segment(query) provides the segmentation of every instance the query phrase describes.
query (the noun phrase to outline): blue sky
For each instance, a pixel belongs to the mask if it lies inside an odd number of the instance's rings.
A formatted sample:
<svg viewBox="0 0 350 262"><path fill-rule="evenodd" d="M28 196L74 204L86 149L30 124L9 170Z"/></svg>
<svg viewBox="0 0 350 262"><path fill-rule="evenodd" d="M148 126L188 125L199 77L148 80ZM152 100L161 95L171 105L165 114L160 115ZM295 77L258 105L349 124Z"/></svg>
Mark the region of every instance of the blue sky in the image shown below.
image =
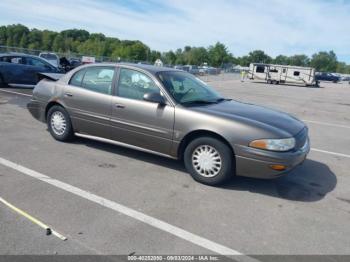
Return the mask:
<svg viewBox="0 0 350 262"><path fill-rule="evenodd" d="M74 28L85 29L91 32L101 32L108 36L113 36L122 39L129 39L140 40L147 44L150 48L162 51L173 50L189 45L194 46L208 46L218 41L224 43L235 56L246 55L250 50L260 49L272 56L283 54L289 55L305 53L309 55L322 50L334 50L340 60L350 63L350 0L261 0L257 1L235 0L132 0L58 0L25 0L1 0L0 5L1 14L0 19L0 24L22 23L32 28L59 30Z"/></svg>

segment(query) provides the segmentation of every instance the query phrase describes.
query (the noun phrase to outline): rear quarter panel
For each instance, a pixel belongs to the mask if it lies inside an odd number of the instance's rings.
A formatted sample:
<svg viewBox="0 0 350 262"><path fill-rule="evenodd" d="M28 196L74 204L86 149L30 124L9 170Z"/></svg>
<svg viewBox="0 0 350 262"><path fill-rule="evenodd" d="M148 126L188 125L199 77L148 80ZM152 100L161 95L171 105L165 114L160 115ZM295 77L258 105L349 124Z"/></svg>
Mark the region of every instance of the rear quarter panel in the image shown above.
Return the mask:
<svg viewBox="0 0 350 262"><path fill-rule="evenodd" d="M33 91L33 99L37 100L41 103L46 106L48 103L52 102L56 102L61 104L64 106L62 99L61 101L62 93L62 89L63 91L62 85L58 82L51 81L46 79L43 79L36 85Z"/></svg>

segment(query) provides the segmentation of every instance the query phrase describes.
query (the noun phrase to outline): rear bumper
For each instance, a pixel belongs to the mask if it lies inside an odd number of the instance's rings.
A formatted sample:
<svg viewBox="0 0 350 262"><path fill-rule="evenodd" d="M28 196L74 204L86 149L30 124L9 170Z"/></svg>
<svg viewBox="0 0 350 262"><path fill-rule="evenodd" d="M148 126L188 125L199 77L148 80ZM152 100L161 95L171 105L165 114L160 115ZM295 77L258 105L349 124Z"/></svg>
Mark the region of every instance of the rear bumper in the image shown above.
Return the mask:
<svg viewBox="0 0 350 262"><path fill-rule="evenodd" d="M308 138L307 141L303 147L296 151L292 152L274 152L263 150L253 148L244 146L238 146L235 148L236 158L236 172L238 176L242 176L259 178L270 179L279 177L286 174L292 170L298 165L302 164L310 150L310 144ZM282 165L286 166L286 169L282 171L277 171L272 169L269 165Z"/></svg>
<svg viewBox="0 0 350 262"><path fill-rule="evenodd" d="M46 122L45 115L45 108L43 104L36 100L32 99L31 100L27 105L27 108L33 117L38 120L42 122Z"/></svg>

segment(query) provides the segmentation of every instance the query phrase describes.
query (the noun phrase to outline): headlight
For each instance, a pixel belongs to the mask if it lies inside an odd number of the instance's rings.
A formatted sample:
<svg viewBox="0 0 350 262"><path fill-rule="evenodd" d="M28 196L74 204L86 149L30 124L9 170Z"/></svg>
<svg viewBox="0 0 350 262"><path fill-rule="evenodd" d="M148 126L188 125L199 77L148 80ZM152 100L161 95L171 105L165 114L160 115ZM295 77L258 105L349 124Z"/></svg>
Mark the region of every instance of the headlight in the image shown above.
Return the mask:
<svg viewBox="0 0 350 262"><path fill-rule="evenodd" d="M251 147L267 150L274 151L287 151L293 149L295 146L295 139L293 138L287 138L285 139L266 139L256 140L252 141L249 145Z"/></svg>

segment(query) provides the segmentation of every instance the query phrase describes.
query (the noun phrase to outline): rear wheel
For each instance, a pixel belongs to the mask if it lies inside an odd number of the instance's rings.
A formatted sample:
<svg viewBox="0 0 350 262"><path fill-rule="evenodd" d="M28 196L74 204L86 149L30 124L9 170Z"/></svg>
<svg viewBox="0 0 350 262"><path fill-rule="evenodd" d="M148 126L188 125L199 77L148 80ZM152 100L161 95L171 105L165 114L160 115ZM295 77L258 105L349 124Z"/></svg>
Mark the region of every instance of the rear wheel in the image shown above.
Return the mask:
<svg viewBox="0 0 350 262"><path fill-rule="evenodd" d="M59 106L54 106L49 109L47 116L47 123L50 134L57 140L62 141L67 141L71 140L74 136L74 134L70 118L68 113L63 107Z"/></svg>
<svg viewBox="0 0 350 262"><path fill-rule="evenodd" d="M233 177L234 173L234 158L231 149L224 142L212 137L200 137L190 142L186 148L184 154L184 162L187 170L196 181L209 185L219 185Z"/></svg>

